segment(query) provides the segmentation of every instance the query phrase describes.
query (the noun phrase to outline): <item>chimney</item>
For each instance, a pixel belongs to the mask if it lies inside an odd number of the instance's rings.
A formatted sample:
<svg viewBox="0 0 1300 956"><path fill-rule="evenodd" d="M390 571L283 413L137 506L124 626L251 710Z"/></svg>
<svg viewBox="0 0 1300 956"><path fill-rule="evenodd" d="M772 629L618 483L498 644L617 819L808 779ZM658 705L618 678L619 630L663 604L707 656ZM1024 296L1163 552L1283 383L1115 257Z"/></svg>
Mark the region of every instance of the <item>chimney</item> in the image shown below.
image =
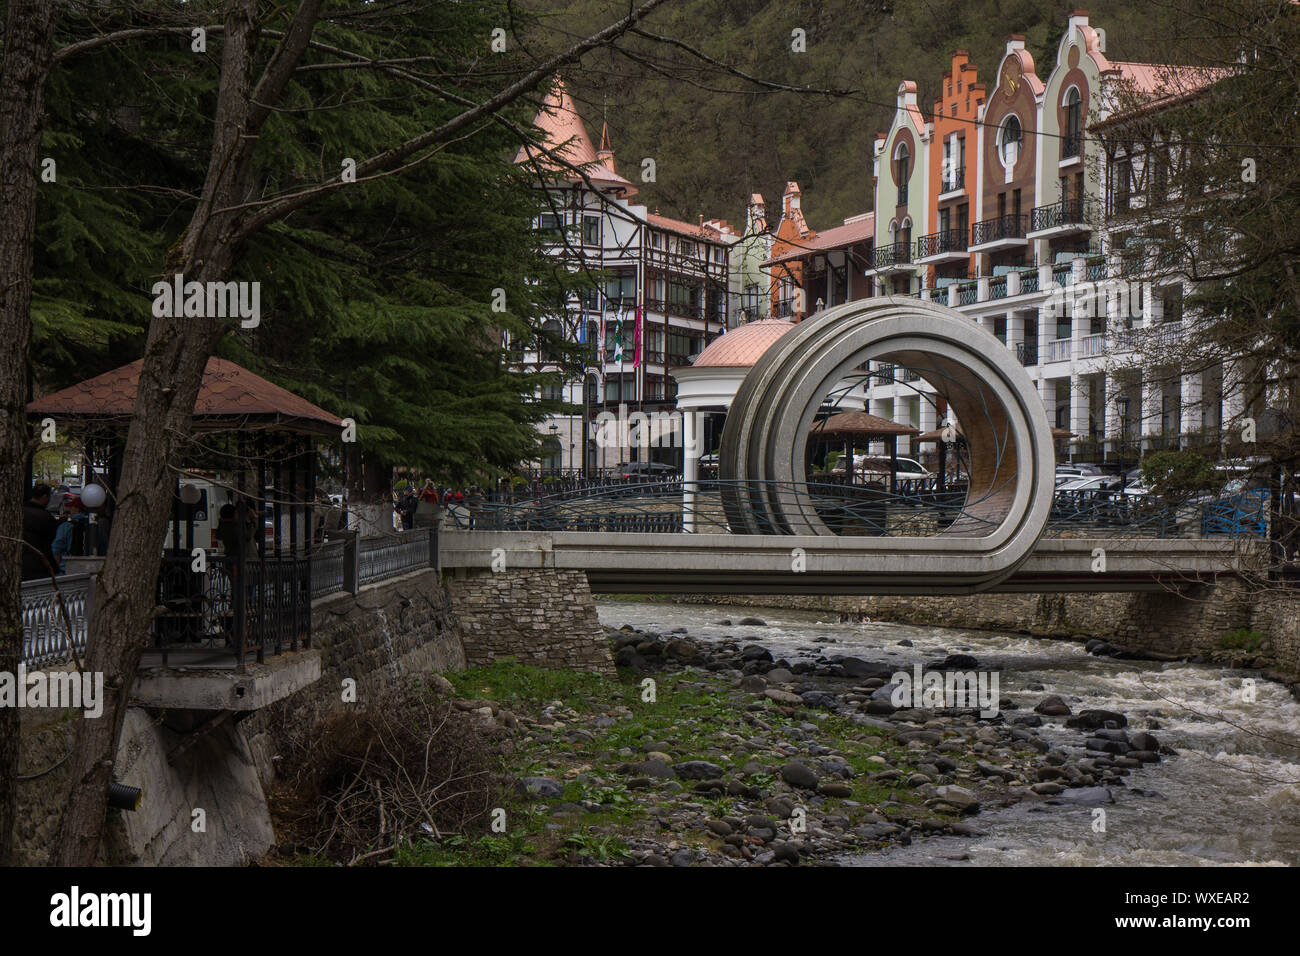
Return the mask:
<svg viewBox="0 0 1300 956"><path fill-rule="evenodd" d="M783 213L787 218L800 209L800 204L801 192L798 183L794 181L789 181L786 186L783 197Z"/></svg>

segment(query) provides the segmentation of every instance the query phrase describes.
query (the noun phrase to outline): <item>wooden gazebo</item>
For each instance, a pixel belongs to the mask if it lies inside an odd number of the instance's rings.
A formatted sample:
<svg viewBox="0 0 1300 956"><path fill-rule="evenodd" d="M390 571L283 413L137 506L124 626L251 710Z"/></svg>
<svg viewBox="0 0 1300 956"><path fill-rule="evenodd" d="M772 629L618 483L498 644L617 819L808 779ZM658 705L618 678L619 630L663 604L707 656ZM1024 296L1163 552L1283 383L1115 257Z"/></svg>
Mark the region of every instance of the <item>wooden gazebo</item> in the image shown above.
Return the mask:
<svg viewBox="0 0 1300 956"><path fill-rule="evenodd" d="M170 531L164 546L158 601L167 610L155 619L154 644L165 667L169 656L196 666L243 666L246 656L262 657L310 643L311 556L317 541L312 516L317 476L315 438L339 439L344 424L338 417L233 362L214 357L207 362L193 412L193 431L203 436L186 459L186 468L210 469L225 503L198 496L194 486L178 472L173 498ZM138 390L142 359L32 401L26 408L30 420L54 419L62 431L78 435L85 449L86 479L103 485L109 494L98 518L110 527L126 437ZM207 520L217 529L212 510L220 513L220 551L195 536L195 522ZM194 571L196 550L205 550L204 571Z"/></svg>
<svg viewBox="0 0 1300 956"><path fill-rule="evenodd" d="M843 442L846 465L846 482L853 484L854 446L861 442L883 441L887 447L891 463L890 488L891 493L897 493L897 440L899 436L919 434L919 429L861 411L847 411L834 414L814 423L810 431L810 439L828 442Z"/></svg>

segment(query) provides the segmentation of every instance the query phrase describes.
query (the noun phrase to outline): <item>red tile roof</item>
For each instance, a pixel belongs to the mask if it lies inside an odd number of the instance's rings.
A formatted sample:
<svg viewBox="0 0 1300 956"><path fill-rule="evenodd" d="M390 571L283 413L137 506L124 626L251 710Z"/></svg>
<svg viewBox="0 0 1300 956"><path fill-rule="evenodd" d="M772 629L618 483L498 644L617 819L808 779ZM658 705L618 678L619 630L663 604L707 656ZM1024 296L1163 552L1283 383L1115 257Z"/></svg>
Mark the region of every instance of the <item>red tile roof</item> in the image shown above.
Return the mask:
<svg viewBox="0 0 1300 956"><path fill-rule="evenodd" d="M247 421L274 425L283 431L298 431L337 435L343 423L338 417L228 360L211 356L207 363L194 410L195 428L213 430ZM28 403L28 415L84 420L128 419L133 412L143 360L138 360Z"/></svg>
<svg viewBox="0 0 1300 956"><path fill-rule="evenodd" d="M562 79L557 78L555 86L545 99L533 123L542 131L541 140L544 147L565 163L578 167L597 185L612 187L627 196L635 195L637 189L631 182L617 174L613 153L609 146L607 127L602 130L602 151L598 153ZM526 144L519 149L515 158L516 164L536 158L539 166L557 172L569 181L577 181L582 178L572 169L548 155L535 146Z"/></svg>
<svg viewBox="0 0 1300 956"><path fill-rule="evenodd" d="M813 252L839 248L873 240L875 228L874 213L868 213L861 216L853 217L841 225L816 233L812 237L800 241L798 245L762 263L763 267L781 262L801 258Z"/></svg>
<svg viewBox="0 0 1300 956"><path fill-rule="evenodd" d="M721 238L722 233L709 227L678 220L656 214L648 213L646 217L648 224L653 227L704 240L716 241Z"/></svg>

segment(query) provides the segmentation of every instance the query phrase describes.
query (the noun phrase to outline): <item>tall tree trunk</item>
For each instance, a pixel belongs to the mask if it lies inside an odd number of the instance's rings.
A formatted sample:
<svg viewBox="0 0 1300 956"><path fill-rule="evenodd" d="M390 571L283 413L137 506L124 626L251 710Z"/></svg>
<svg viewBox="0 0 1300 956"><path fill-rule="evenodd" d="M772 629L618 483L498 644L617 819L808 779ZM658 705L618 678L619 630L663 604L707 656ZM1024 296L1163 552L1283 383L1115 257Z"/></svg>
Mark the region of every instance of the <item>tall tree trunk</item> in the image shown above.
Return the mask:
<svg viewBox="0 0 1300 956"><path fill-rule="evenodd" d="M0 356L0 672L16 673L21 652L20 561L23 492L27 481L28 439L25 418L28 382L28 351L32 329L30 312L33 270L33 243L37 194L37 161L43 120L43 91L51 60L52 0L11 0L8 9L3 60L0 70L0 234ZM20 710L0 707L0 865L10 862L15 814Z"/></svg>
<svg viewBox="0 0 1300 956"><path fill-rule="evenodd" d="M104 674L104 710L101 719L79 721L71 761L72 790L59 826L54 864L92 866L98 856L117 747L132 681L149 636L164 538L174 484L173 465L190 431L192 415L207 360L228 327L214 319L156 317L151 322L126 447L107 558L96 584L95 613L87 639L86 668ZM255 26L256 0L233 0L227 10L219 91L210 166L203 194L167 274L183 273L187 281L223 281L235 258L236 217L223 211L248 199L252 145L248 132Z"/></svg>

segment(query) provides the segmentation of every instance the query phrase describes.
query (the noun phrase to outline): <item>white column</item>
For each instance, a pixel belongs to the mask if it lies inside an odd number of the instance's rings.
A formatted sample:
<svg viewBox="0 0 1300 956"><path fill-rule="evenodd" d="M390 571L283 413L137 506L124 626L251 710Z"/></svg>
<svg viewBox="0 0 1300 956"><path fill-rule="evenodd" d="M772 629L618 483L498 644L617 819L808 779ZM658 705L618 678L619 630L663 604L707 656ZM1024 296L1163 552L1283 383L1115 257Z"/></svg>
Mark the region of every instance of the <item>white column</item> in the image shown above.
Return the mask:
<svg viewBox="0 0 1300 956"><path fill-rule="evenodd" d="M1051 427L1055 427L1056 389L1056 380L1043 375L1038 384L1039 392L1043 405L1045 414Z"/></svg>
<svg viewBox="0 0 1300 956"><path fill-rule="evenodd" d="M1159 435L1161 430L1161 416L1163 405L1163 390L1161 385L1157 383L1143 382L1141 389L1141 406L1139 432L1142 437L1144 450L1148 446L1145 440L1153 436Z"/></svg>
<svg viewBox="0 0 1300 956"><path fill-rule="evenodd" d="M1011 312L1006 315L1006 337L1008 349L1014 352L1017 345L1023 344L1025 337L1025 320L1020 313Z"/></svg>
<svg viewBox="0 0 1300 956"><path fill-rule="evenodd" d="M1070 394L1070 430L1082 439L1088 437L1089 431L1090 395L1090 386L1088 380L1083 375L1073 374L1069 380ZM1078 444L1078 439L1071 441L1071 447L1076 448Z"/></svg>
<svg viewBox="0 0 1300 956"><path fill-rule="evenodd" d="M1204 417L1204 408L1202 402L1203 388L1202 373L1198 372L1182 376L1180 383L1180 425L1182 434L1189 434L1202 431Z"/></svg>
<svg viewBox="0 0 1300 956"><path fill-rule="evenodd" d="M694 533L696 525L695 511L697 494L697 485L703 430L699 412L692 410L683 410L682 416L684 465L683 482L683 530L687 533Z"/></svg>
<svg viewBox="0 0 1300 956"><path fill-rule="evenodd" d="M1103 380L1103 389L1102 400L1104 404L1104 437L1111 453L1117 453L1122 435L1117 399L1119 395L1116 383L1112 376L1106 375Z"/></svg>
<svg viewBox="0 0 1300 956"><path fill-rule="evenodd" d="M1224 427L1236 427L1240 418L1245 415L1245 406L1246 396L1242 386L1241 369L1239 363L1225 362L1223 367L1222 390L1222 419Z"/></svg>

